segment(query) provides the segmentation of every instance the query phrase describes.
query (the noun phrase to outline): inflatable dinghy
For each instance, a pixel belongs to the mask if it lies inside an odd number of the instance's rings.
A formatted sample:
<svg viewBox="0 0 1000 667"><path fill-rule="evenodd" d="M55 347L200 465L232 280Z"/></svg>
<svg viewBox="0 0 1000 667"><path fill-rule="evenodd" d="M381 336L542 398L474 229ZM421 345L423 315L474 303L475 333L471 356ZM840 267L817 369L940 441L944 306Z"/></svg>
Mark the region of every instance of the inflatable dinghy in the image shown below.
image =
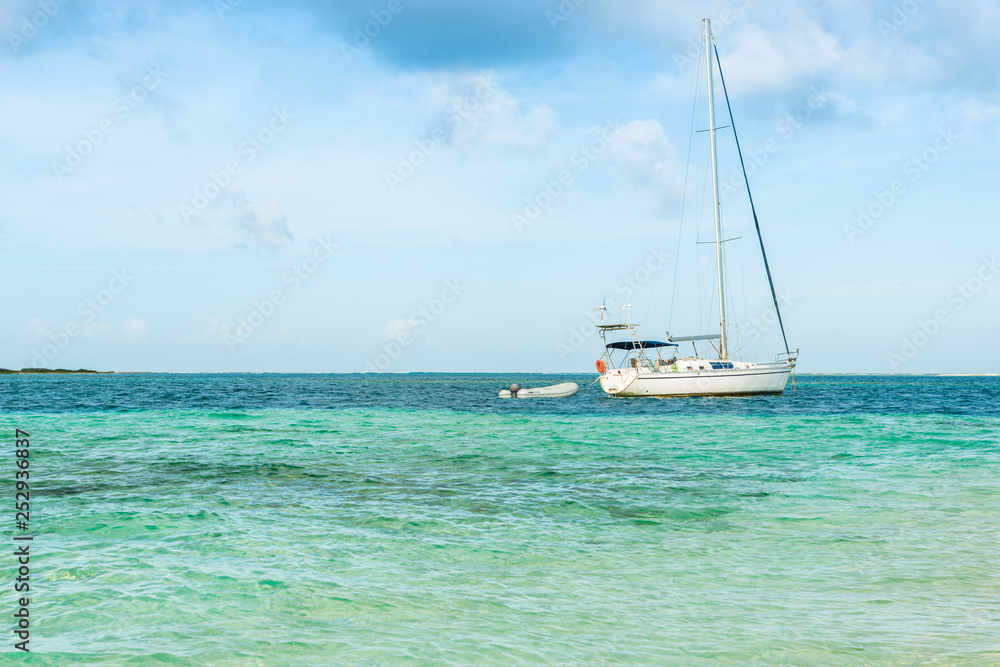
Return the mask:
<svg viewBox="0 0 1000 667"><path fill-rule="evenodd" d="M568 382L545 387L533 388L522 388L517 384L512 384L509 389L505 389L499 392L499 398L524 398L547 397L553 398L574 396L580 389L576 383Z"/></svg>

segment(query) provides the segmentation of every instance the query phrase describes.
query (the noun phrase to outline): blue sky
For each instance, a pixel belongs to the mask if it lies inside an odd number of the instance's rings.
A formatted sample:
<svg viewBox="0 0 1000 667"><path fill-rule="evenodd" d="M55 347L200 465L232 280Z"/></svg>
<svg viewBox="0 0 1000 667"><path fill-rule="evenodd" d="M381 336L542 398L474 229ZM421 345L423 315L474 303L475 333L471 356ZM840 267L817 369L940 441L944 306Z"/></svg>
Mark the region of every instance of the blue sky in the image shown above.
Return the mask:
<svg viewBox="0 0 1000 667"><path fill-rule="evenodd" d="M593 328L593 307L606 300L615 320L626 302L647 338L710 332L716 324L711 249L711 211L706 202L707 133L702 65L697 63L703 16L712 20L790 343L801 351L802 372L998 372L1000 334L997 179L1000 108L996 67L1000 11L993 2L662 2L650 0L347 2L10 0L0 8L0 293L3 299L0 368L33 366L162 371L591 371L602 349ZM724 198L728 274L732 283L731 319L747 354L765 360L781 350L745 195L733 187ZM720 136L722 181L730 182L736 163L732 137Z"/></svg>

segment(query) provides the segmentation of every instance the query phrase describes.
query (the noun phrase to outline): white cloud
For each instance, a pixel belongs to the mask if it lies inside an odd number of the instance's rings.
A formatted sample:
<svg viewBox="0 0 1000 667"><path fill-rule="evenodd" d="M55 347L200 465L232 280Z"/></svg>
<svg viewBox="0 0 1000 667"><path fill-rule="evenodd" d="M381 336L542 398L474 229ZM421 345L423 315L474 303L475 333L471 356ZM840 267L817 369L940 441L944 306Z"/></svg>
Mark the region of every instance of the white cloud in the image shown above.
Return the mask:
<svg viewBox="0 0 1000 667"><path fill-rule="evenodd" d="M757 95L774 96L803 89L820 81L856 92L860 89L879 91L889 88L938 85L946 81L964 66L950 34L932 45L921 43L922 32L892 34L888 38L879 31L879 22L889 19L893 8L878 9L851 2L831 9L832 16L821 16L799 3L781 2L773 6L753 5L721 30L713 28L730 96ZM661 73L653 77L649 90L656 94L689 99L691 92L692 76L703 76L703 72L693 72L694 62L686 51L696 40L677 43L681 67L673 60L664 63ZM905 27L908 31L918 23L934 20L932 9L924 8Z"/></svg>
<svg viewBox="0 0 1000 667"><path fill-rule="evenodd" d="M205 331L205 335L210 339L215 340L223 340L229 335L230 331L228 324L219 318L211 318L207 323Z"/></svg>
<svg viewBox="0 0 1000 667"><path fill-rule="evenodd" d="M283 326L271 331L266 334L265 338L278 342L283 342L288 341L291 337L290 327L286 326Z"/></svg>
<svg viewBox="0 0 1000 667"><path fill-rule="evenodd" d="M250 201L244 191L239 189L228 189L219 196L212 210L202 214L208 224L219 226L233 246L257 249L276 250L290 243L294 238L288 226L287 218L282 211L280 206L269 206L257 205Z"/></svg>
<svg viewBox="0 0 1000 667"><path fill-rule="evenodd" d="M286 245L294 239L288 227L287 218L281 210L280 206L258 206L251 203L243 191L236 191L229 200L234 212L230 221L236 228L239 238L238 244L250 247L259 247L269 249L276 249Z"/></svg>
<svg viewBox="0 0 1000 667"><path fill-rule="evenodd" d="M130 340L139 340L147 338L148 334L148 324L144 319L128 317L124 320L123 324L126 337Z"/></svg>
<svg viewBox="0 0 1000 667"><path fill-rule="evenodd" d="M262 250L278 250L290 244L294 239L288 224L288 220L280 205L258 205L251 201L244 190L231 187L224 190L203 210L185 221L175 207L166 206L144 202L131 202L128 207L136 215L148 223L159 226L171 223L197 230L198 238L212 246L247 248Z"/></svg>
<svg viewBox="0 0 1000 667"><path fill-rule="evenodd" d="M28 339L35 342L48 339L47 334L49 330L49 321L38 318L33 318L27 325L25 328L25 333Z"/></svg>
<svg viewBox="0 0 1000 667"><path fill-rule="evenodd" d="M84 336L91 338L103 338L112 332L112 326L105 324L91 324L85 328L83 332Z"/></svg>
<svg viewBox="0 0 1000 667"><path fill-rule="evenodd" d="M471 149L492 146L498 146L529 150L539 150L559 128L557 113L544 103L536 105L526 112L522 111L518 102L513 96L502 90L495 74L489 73L476 76L452 77L434 87L429 94L431 107L436 109L441 119L440 126L445 128L452 144L462 148Z"/></svg>
<svg viewBox="0 0 1000 667"><path fill-rule="evenodd" d="M407 334L412 330L416 323L414 321L407 319L398 319L389 321L385 328L384 338L388 340L396 339L402 335Z"/></svg>
<svg viewBox="0 0 1000 667"><path fill-rule="evenodd" d="M800 21L789 29L776 32L773 28L766 30L760 25L752 23L736 28L731 38L719 48L721 59L725 65L726 82L730 92L736 95L745 92L763 93L786 90L801 86L802 82L833 70L845 60L845 52L838 39L811 21Z"/></svg>
<svg viewBox="0 0 1000 667"><path fill-rule="evenodd" d="M160 207L154 206L144 202L130 202L129 207L136 215L145 220L160 225L169 223L170 219Z"/></svg>
<svg viewBox="0 0 1000 667"><path fill-rule="evenodd" d="M676 178L676 150L667 137L660 123L654 120L635 120L624 126L614 140L609 143L607 151L611 161L619 165L635 181L647 183L665 183L672 186Z"/></svg>
<svg viewBox="0 0 1000 667"><path fill-rule="evenodd" d="M976 128L993 125L1000 119L1000 104L978 98L968 98L958 101L958 117L961 119L962 127Z"/></svg>

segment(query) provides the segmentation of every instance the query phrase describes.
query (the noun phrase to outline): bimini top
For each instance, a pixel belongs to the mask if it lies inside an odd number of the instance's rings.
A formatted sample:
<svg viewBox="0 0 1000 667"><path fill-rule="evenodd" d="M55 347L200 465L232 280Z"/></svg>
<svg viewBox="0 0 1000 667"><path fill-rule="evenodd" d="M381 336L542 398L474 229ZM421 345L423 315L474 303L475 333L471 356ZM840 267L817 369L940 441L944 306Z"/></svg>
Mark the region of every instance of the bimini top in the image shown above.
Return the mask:
<svg viewBox="0 0 1000 667"><path fill-rule="evenodd" d="M628 350L666 347L670 346L677 347L678 345L674 343L655 341L619 341L605 344L608 349L619 349Z"/></svg>

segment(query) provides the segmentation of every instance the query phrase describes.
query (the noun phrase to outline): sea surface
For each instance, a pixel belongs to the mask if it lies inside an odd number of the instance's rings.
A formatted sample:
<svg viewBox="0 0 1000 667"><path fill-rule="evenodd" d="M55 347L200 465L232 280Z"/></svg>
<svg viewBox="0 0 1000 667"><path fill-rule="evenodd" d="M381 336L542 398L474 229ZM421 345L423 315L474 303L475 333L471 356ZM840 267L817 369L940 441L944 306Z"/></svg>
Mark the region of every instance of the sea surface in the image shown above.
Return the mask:
<svg viewBox="0 0 1000 667"><path fill-rule="evenodd" d="M496 665L529 664L762 665L1000 665L1000 377L801 376L780 398L606 398L590 376L422 375L174 375L0 376L0 437L6 438L6 512L0 561L4 625L0 663L49 665ZM31 534L31 656L13 653L14 535ZM14 529L14 428L30 432L31 510L29 532ZM535 387L569 380L582 384L580 395L565 399L499 400L496 393L512 382Z"/></svg>

